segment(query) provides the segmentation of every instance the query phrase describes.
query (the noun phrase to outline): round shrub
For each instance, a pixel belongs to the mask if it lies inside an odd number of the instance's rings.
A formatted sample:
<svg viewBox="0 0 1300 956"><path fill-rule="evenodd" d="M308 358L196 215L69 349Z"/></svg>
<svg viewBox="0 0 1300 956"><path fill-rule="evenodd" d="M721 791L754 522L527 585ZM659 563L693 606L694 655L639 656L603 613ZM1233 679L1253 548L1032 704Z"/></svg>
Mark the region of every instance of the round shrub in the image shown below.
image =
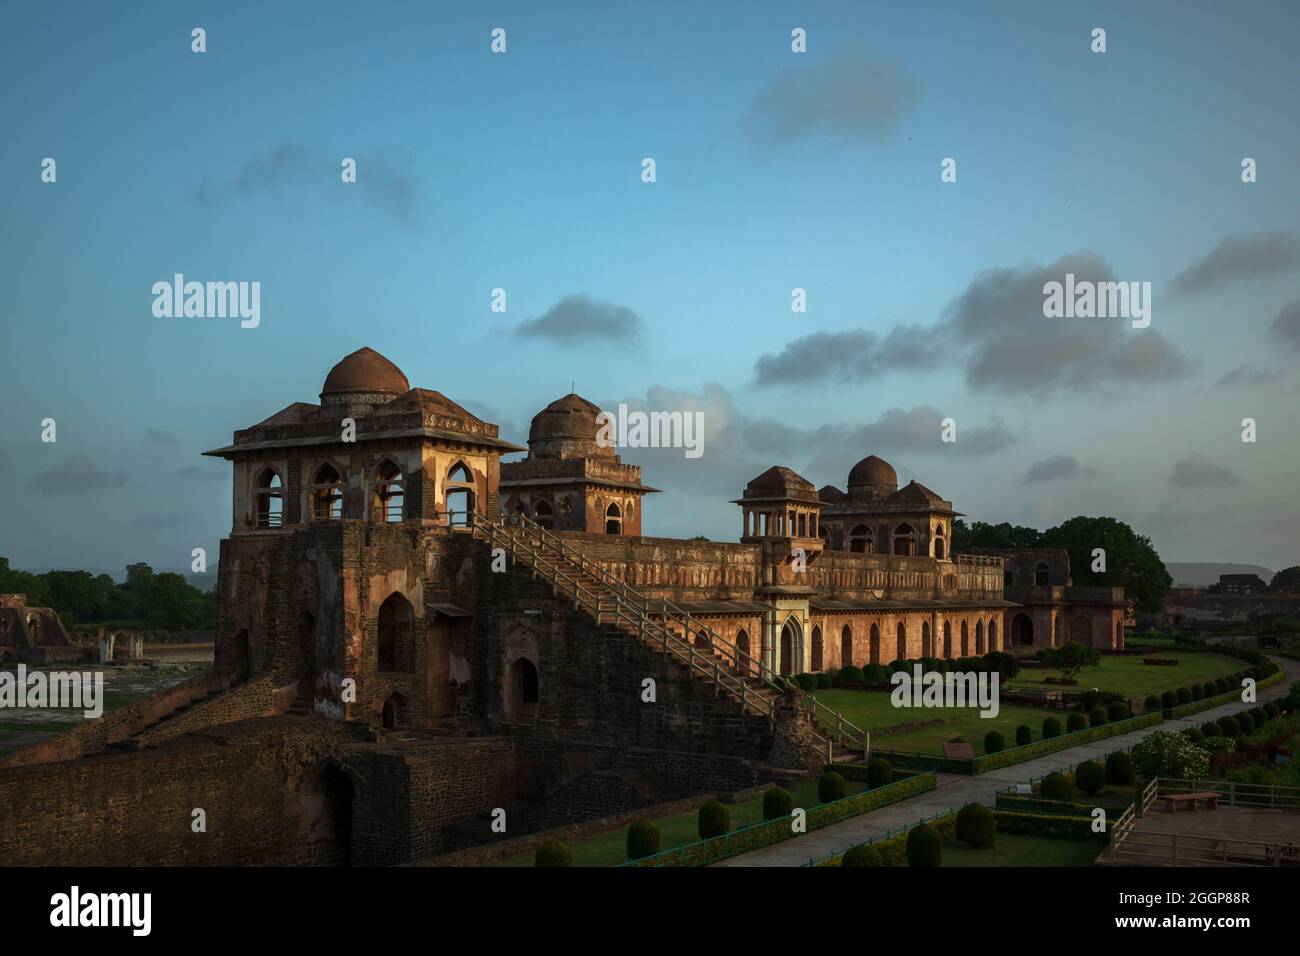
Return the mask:
<svg viewBox="0 0 1300 956"><path fill-rule="evenodd" d="M1202 685L1192 685L1189 689L1192 702L1203 700L1204 695Z"/></svg>
<svg viewBox="0 0 1300 956"><path fill-rule="evenodd" d="M642 818L633 822L628 828L626 840L627 855L629 860L635 860L656 854L660 849L660 834L658 826L652 821L646 818Z"/></svg>
<svg viewBox="0 0 1300 956"><path fill-rule="evenodd" d="M572 852L569 846L562 841L555 839L548 839L536 849L534 867L572 867Z"/></svg>
<svg viewBox="0 0 1300 956"><path fill-rule="evenodd" d="M1075 785L1087 795L1094 796L1104 787L1106 780L1105 769L1101 763L1094 761L1087 761L1079 765L1075 771Z"/></svg>
<svg viewBox="0 0 1300 956"><path fill-rule="evenodd" d="M817 689L830 689L833 685L833 680L831 674L822 672L816 675L817 681Z"/></svg>
<svg viewBox="0 0 1300 956"><path fill-rule="evenodd" d="M892 767L888 761L880 757L873 757L868 761L866 773L868 788L874 788L882 786L891 782L893 778L893 772Z"/></svg>
<svg viewBox="0 0 1300 956"><path fill-rule="evenodd" d="M1161 706L1165 709L1170 709L1178 705L1178 701L1177 696L1175 692L1171 690L1166 690L1161 695Z"/></svg>
<svg viewBox="0 0 1300 956"><path fill-rule="evenodd" d="M937 829L923 822L909 831L906 842L908 865L912 867L937 867L941 865L942 855L942 839Z"/></svg>
<svg viewBox="0 0 1300 956"><path fill-rule="evenodd" d="M1259 728L1271 718L1263 707L1256 706L1250 710L1250 714L1254 722L1255 728Z"/></svg>
<svg viewBox="0 0 1300 956"><path fill-rule="evenodd" d="M1042 726L1042 739L1048 739L1053 738L1061 735L1062 727L1060 720L1056 717L1048 717L1044 719Z"/></svg>
<svg viewBox="0 0 1300 956"><path fill-rule="evenodd" d="M729 808L718 800L710 800L700 807L698 815L698 832L701 839L708 839L725 834L730 830L730 813Z"/></svg>
<svg viewBox="0 0 1300 956"><path fill-rule="evenodd" d="M992 754L997 753L1005 749L1005 738L999 731L990 731L985 735L984 742L984 749L986 754Z"/></svg>
<svg viewBox="0 0 1300 956"><path fill-rule="evenodd" d="M1269 719L1277 719L1280 714L1280 707L1276 702L1270 701L1264 705L1264 711Z"/></svg>
<svg viewBox="0 0 1300 956"><path fill-rule="evenodd" d="M793 809L793 801L791 793L784 788L776 787L765 792L763 798L763 817L764 821L788 817Z"/></svg>
<svg viewBox="0 0 1300 956"><path fill-rule="evenodd" d="M1198 728L1192 727L1187 728L1182 731L1192 742L1199 745L1206 739L1204 733Z"/></svg>
<svg viewBox="0 0 1300 956"><path fill-rule="evenodd" d="M1223 736L1228 737L1235 737L1241 732L1240 725L1237 719L1230 715L1218 718L1218 723L1222 731Z"/></svg>
<svg viewBox="0 0 1300 956"><path fill-rule="evenodd" d="M1144 713L1149 713L1153 711L1161 709L1162 705L1161 699L1152 693L1146 697L1144 703Z"/></svg>
<svg viewBox="0 0 1300 956"><path fill-rule="evenodd" d="M1131 759L1128 753L1123 751L1117 751L1107 755L1105 767L1105 779L1107 784L1123 786L1130 786L1136 783L1136 777Z"/></svg>
<svg viewBox="0 0 1300 956"><path fill-rule="evenodd" d="M804 673L796 676L795 681L802 690L807 691L811 691L817 689L817 679L816 675L809 673Z"/></svg>
<svg viewBox="0 0 1300 956"><path fill-rule="evenodd" d="M1253 730L1255 726L1253 718L1249 712L1243 712L1236 715L1236 720L1240 729L1240 733L1245 734L1250 734Z"/></svg>
<svg viewBox="0 0 1300 956"><path fill-rule="evenodd" d="M867 845L858 845L847 850L841 859L841 867L879 867L884 865L879 853L874 847Z"/></svg>
<svg viewBox="0 0 1300 956"><path fill-rule="evenodd" d="M1217 695L1217 689L1215 684L1211 681L1206 681L1202 688L1202 699L1211 698Z"/></svg>
<svg viewBox="0 0 1300 956"><path fill-rule="evenodd" d="M1231 688L1231 684L1227 678L1218 678L1214 681L1216 690L1216 696L1228 692Z"/></svg>
<svg viewBox="0 0 1300 956"><path fill-rule="evenodd" d="M1025 724L1021 724L1016 728L1015 737L1017 746L1026 746L1032 742L1032 732L1030 727Z"/></svg>
<svg viewBox="0 0 1300 956"><path fill-rule="evenodd" d="M895 659L888 664L888 668L892 674L902 672L911 674L911 667L905 659Z"/></svg>
<svg viewBox="0 0 1300 956"><path fill-rule="evenodd" d="M1107 712L1099 705L1094 707L1089 711L1088 716L1089 726L1094 727L1104 726L1107 722Z"/></svg>
<svg viewBox="0 0 1300 956"><path fill-rule="evenodd" d="M829 771L822 774L818 782L818 794L820 803L827 803L844 798L847 794L847 786L845 780L840 774L833 771Z"/></svg>
<svg viewBox="0 0 1300 956"><path fill-rule="evenodd" d="M1190 691L1187 687L1180 687L1176 689L1175 693L1178 704L1186 704L1192 702L1192 697Z"/></svg>
<svg viewBox="0 0 1300 956"><path fill-rule="evenodd" d="M1039 793L1041 798L1052 800L1070 800L1073 796L1073 785L1063 773L1055 772L1048 775L1041 781Z"/></svg>
<svg viewBox="0 0 1300 956"><path fill-rule="evenodd" d="M1088 719L1084 714L1075 712L1070 714L1067 719L1067 732L1073 733L1087 728Z"/></svg>
<svg viewBox="0 0 1300 956"><path fill-rule="evenodd" d="M959 841L975 849L993 848L995 844L995 817L989 809L978 803L971 803L964 806L957 814L955 824L955 833Z"/></svg>
<svg viewBox="0 0 1300 956"><path fill-rule="evenodd" d="M1113 722L1127 719L1131 716L1129 707L1127 703L1120 701L1113 701L1106 705L1106 717L1109 722Z"/></svg>
<svg viewBox="0 0 1300 956"><path fill-rule="evenodd" d="M891 675L887 668L879 664L870 664L863 668L864 679L869 684L883 684L888 683Z"/></svg>
<svg viewBox="0 0 1300 956"><path fill-rule="evenodd" d="M1222 736L1223 732L1219 723L1213 720L1205 723L1201 728L1203 734L1205 738L1210 738Z"/></svg>
<svg viewBox="0 0 1300 956"><path fill-rule="evenodd" d="M839 674L840 679L848 683L856 684L860 684L864 683L864 678L863 671L859 668L851 664L840 669Z"/></svg>

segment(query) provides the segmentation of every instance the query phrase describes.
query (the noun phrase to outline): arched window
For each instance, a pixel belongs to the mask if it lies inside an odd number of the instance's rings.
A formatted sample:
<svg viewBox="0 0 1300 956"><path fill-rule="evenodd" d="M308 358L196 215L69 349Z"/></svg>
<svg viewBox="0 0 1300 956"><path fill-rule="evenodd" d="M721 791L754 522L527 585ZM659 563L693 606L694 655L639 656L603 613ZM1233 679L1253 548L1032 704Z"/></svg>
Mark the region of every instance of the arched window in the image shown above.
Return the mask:
<svg viewBox="0 0 1300 956"><path fill-rule="evenodd" d="M881 664L881 640L878 625L874 623L871 626L869 636L869 663L874 664Z"/></svg>
<svg viewBox="0 0 1300 956"><path fill-rule="evenodd" d="M399 592L394 592L381 605L378 616L378 671L383 672L414 672L414 612L409 602Z"/></svg>
<svg viewBox="0 0 1300 956"><path fill-rule="evenodd" d="M311 515L313 521L339 520L343 515L343 483L341 475L333 465L326 463L321 465L315 470L308 489L311 502Z"/></svg>
<svg viewBox="0 0 1300 956"><path fill-rule="evenodd" d="M778 662L778 672L783 675L789 675L796 672L796 666L794 650L795 644L794 631L791 623L788 619L782 628L780 638L780 658Z"/></svg>
<svg viewBox="0 0 1300 956"><path fill-rule="evenodd" d="M742 628L736 633L735 644L739 659L737 662L738 669L745 673L749 673L751 667L749 639L746 631Z"/></svg>
<svg viewBox="0 0 1300 956"><path fill-rule="evenodd" d="M985 653L984 644L984 628L983 621L979 620L976 624L975 631L975 651L976 655L982 655Z"/></svg>
<svg viewBox="0 0 1300 956"><path fill-rule="evenodd" d="M946 555L944 532L943 526L940 525L935 528L934 537L934 555L936 559L944 560Z"/></svg>
<svg viewBox="0 0 1300 956"><path fill-rule="evenodd" d="M812 633L811 656L811 670L814 672L819 672L823 670L823 646L822 631L820 626L814 626Z"/></svg>
<svg viewBox="0 0 1300 956"><path fill-rule="evenodd" d="M902 523L893 531L893 553L896 555L911 556L915 554L915 533L912 527L906 523Z"/></svg>
<svg viewBox="0 0 1300 956"><path fill-rule="evenodd" d="M998 628L996 619L990 619L988 627L989 651L999 651L998 640Z"/></svg>
<svg viewBox="0 0 1300 956"><path fill-rule="evenodd" d="M284 495L284 489L279 475L273 468L267 467L258 473L255 484L256 528L278 528L282 527Z"/></svg>
<svg viewBox="0 0 1300 956"><path fill-rule="evenodd" d="M384 523L399 523L404 519L404 479L401 471L395 463L385 459L377 468L375 474L375 518Z"/></svg>
<svg viewBox="0 0 1300 956"><path fill-rule="evenodd" d="M905 624L900 621L897 625L897 659L902 660L907 660L907 640Z"/></svg>
<svg viewBox="0 0 1300 956"><path fill-rule="evenodd" d="M922 642L921 657L933 657L933 650L931 646L931 641L930 628L928 622L922 622L922 627L921 631L922 637Z"/></svg>
<svg viewBox="0 0 1300 956"><path fill-rule="evenodd" d="M406 699L399 693L394 693L383 703L381 723L384 729L393 729L405 723L406 709Z"/></svg>
<svg viewBox="0 0 1300 956"><path fill-rule="evenodd" d="M549 502L543 499L535 503L534 510L534 515L535 519L540 526L547 529L553 529L554 525L554 513L552 507Z"/></svg>
<svg viewBox="0 0 1300 956"><path fill-rule="evenodd" d="M510 674L509 710L511 717L529 719L536 718L540 699L539 675L536 666L530 659L520 657L511 665Z"/></svg>
<svg viewBox="0 0 1300 956"><path fill-rule="evenodd" d="M448 522L449 527L468 527L476 507L476 485L469 469L463 462L458 462L448 473L445 485L445 497Z"/></svg>
<svg viewBox="0 0 1300 956"><path fill-rule="evenodd" d="M943 657L950 660L953 656L951 622L945 620L943 630Z"/></svg>
<svg viewBox="0 0 1300 956"><path fill-rule="evenodd" d="M849 624L845 624L842 629L841 636L841 667L853 665L853 647L852 630Z"/></svg>
<svg viewBox="0 0 1300 956"><path fill-rule="evenodd" d="M1013 645L1023 647L1032 646L1034 642L1032 621L1030 617L1023 613L1019 613L1013 619L1011 625L1011 639Z"/></svg>
<svg viewBox="0 0 1300 956"><path fill-rule="evenodd" d="M1050 575L1048 565L1044 563L1039 563L1035 569L1035 587L1042 587L1049 586L1050 582Z"/></svg>
<svg viewBox="0 0 1300 956"><path fill-rule="evenodd" d="M856 553L872 553L874 549L872 532L866 524L858 524L850 531L850 551Z"/></svg>
<svg viewBox="0 0 1300 956"><path fill-rule="evenodd" d="M962 621L960 625L960 656L965 657L969 656L969 648L968 625L967 621Z"/></svg>
<svg viewBox="0 0 1300 956"><path fill-rule="evenodd" d="M616 535L621 534L622 528L622 519L621 512L617 503L611 502L608 506L605 512L605 534Z"/></svg>

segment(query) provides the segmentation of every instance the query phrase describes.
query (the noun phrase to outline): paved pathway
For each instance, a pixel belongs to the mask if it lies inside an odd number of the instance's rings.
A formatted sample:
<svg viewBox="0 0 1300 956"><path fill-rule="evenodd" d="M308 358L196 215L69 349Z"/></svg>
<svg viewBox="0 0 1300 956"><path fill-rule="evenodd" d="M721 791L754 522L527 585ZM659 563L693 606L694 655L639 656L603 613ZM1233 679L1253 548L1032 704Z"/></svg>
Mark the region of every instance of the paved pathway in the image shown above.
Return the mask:
<svg viewBox="0 0 1300 956"><path fill-rule="evenodd" d="M923 818L973 802L993 806L996 792L1013 784L1027 782L1059 769L1130 747L1146 736L1158 730L1179 731L1247 708L1238 702L1213 708L1182 718L1164 721L1158 725L1080 745L977 776L939 773L936 789L869 813L825 827L771 846L725 860L714 866L799 866L912 824ZM1286 658L1274 658L1283 668L1286 675L1283 680L1259 692L1258 703L1286 696L1291 681L1300 679L1300 663Z"/></svg>

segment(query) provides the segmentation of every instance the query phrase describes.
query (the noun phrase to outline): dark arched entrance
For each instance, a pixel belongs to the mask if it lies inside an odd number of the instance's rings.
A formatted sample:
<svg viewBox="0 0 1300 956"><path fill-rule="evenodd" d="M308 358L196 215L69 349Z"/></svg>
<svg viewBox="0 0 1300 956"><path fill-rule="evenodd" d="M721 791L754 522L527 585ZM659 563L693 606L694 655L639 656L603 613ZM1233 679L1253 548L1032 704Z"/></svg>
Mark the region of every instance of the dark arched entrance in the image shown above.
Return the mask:
<svg viewBox="0 0 1300 956"><path fill-rule="evenodd" d="M1011 639L1014 646L1028 647L1033 645L1033 628L1032 621L1027 614L1019 613L1012 619L1011 634Z"/></svg>

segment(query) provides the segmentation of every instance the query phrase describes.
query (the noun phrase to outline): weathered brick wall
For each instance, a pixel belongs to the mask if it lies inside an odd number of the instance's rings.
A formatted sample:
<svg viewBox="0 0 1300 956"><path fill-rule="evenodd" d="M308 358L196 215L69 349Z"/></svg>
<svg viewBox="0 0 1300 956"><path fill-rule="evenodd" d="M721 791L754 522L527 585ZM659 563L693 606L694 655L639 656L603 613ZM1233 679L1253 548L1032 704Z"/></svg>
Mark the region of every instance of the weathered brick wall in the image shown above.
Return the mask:
<svg viewBox="0 0 1300 956"><path fill-rule="evenodd" d="M155 746L180 735L224 724L283 713L283 698L277 701L275 677L267 675L195 704L184 712L168 718L134 737L134 742L142 746Z"/></svg>
<svg viewBox="0 0 1300 956"><path fill-rule="evenodd" d="M133 701L114 711L12 753L0 760L0 768L73 760L78 757L97 753L112 743L128 739L187 703L204 698L212 691L224 689L228 683L221 673L207 672L177 685Z"/></svg>
<svg viewBox="0 0 1300 956"><path fill-rule="evenodd" d="M310 786L315 770L332 759L346 768L348 748L358 740L354 731L335 722L282 719L230 725L219 733L179 738L158 748L127 754L106 754L77 761L0 770L0 858L6 865L77 866L138 865L324 865L347 861L346 830L327 812L328 796ZM352 799L353 827L377 829L388 821L374 821L366 782L360 779ZM206 811L206 833L192 830L194 808Z"/></svg>

